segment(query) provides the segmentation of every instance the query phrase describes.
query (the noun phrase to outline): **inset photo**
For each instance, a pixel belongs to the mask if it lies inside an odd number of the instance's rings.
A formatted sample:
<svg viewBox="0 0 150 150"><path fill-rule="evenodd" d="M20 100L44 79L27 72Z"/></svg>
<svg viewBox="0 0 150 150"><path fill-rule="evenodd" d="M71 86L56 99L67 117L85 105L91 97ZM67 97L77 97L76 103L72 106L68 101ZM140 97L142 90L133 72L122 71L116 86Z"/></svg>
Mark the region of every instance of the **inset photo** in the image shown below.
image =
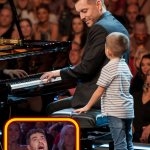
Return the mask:
<svg viewBox="0 0 150 150"><path fill-rule="evenodd" d="M77 122L71 118L13 118L9 120L8 120L4 128L4 141L3 139L4 145L4 150L14 150L12 149L21 150L71 150L79 150L79 127Z"/></svg>

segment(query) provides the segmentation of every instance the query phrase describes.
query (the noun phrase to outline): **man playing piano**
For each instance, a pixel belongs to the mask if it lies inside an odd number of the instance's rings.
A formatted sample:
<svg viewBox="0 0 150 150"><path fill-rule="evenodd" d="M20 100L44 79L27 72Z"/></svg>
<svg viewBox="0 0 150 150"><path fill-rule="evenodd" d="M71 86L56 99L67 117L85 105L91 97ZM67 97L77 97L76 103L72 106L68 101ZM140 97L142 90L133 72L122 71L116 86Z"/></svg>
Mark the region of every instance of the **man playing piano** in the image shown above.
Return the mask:
<svg viewBox="0 0 150 150"><path fill-rule="evenodd" d="M76 66L64 68L59 71L54 71L46 73L40 77L42 81L45 78L47 78L47 82L51 80L51 78L54 78L60 76L61 76L63 82L73 79L78 79L77 87L75 93L73 97L68 98L68 103L61 102L61 101L56 103L50 104L47 108L47 113L49 114L55 111L57 111L63 109L72 107L73 108L79 108L85 105L93 94L97 87L96 83L100 74L102 67L107 64L109 60L107 58L105 54L105 43L107 35L113 32L120 32L128 36L129 38L129 35L127 31L120 22L115 19L108 10L107 12L104 4L104 0L72 0L75 5L76 10L80 15L81 19L86 22L87 26L91 28L89 32L82 59L80 63ZM123 57L125 58L127 64L128 64L129 58L129 48L128 50ZM100 101L99 101L92 106L95 108L100 109Z"/></svg>

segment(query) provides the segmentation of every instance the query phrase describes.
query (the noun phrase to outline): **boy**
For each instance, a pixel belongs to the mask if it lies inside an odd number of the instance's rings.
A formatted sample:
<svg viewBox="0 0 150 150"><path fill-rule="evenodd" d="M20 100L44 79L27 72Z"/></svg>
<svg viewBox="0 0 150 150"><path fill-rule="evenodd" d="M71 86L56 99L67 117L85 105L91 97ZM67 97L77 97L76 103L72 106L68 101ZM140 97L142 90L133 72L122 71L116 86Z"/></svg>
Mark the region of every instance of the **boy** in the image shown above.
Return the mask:
<svg viewBox="0 0 150 150"><path fill-rule="evenodd" d="M133 97L132 97L129 92L130 82L132 75L124 59L122 59L122 55L126 52L129 46L129 40L127 36L121 33L117 32L113 32L107 36L105 46L105 53L106 55L110 60L107 65L102 68L101 74L97 82L98 87L97 89L88 103L85 107L78 109L73 112L80 113L88 111L97 100L101 97L101 108L102 116L107 116L110 130L111 132L112 137L114 141L114 145L115 149L120 150L133 150L132 137L132 122L134 117L133 102Z"/></svg>

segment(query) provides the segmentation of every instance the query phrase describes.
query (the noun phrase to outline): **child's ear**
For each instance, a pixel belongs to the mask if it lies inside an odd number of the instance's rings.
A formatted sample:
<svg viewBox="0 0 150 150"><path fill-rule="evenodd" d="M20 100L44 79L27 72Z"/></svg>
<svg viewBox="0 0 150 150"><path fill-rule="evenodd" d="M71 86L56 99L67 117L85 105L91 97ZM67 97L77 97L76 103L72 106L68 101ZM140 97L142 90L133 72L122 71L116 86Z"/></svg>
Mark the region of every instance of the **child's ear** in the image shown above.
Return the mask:
<svg viewBox="0 0 150 150"><path fill-rule="evenodd" d="M111 53L110 49L107 49L108 56L112 56L112 51Z"/></svg>

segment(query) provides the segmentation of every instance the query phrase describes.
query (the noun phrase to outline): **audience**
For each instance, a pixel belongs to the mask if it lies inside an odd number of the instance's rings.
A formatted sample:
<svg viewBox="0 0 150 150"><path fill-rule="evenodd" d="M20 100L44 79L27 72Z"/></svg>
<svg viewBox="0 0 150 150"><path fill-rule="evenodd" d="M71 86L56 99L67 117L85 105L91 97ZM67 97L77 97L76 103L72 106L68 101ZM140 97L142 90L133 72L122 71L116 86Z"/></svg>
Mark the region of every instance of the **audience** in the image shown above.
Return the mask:
<svg viewBox="0 0 150 150"><path fill-rule="evenodd" d="M75 127L72 125L65 125L62 129L60 135L60 139L58 145L59 150L74 150L75 148Z"/></svg>
<svg viewBox="0 0 150 150"><path fill-rule="evenodd" d="M138 71L139 70L136 74L134 78L133 77L133 82L130 88L130 92L133 96L134 92L142 91L142 88L144 83L144 79L148 69L150 69L150 54L146 54L148 55L144 55L141 60L140 65L138 70L138 68L139 62L135 60L135 66L136 64L135 69L136 67Z"/></svg>
<svg viewBox="0 0 150 150"><path fill-rule="evenodd" d="M144 83L143 90L139 92L137 92L133 94L134 100L134 109L135 117L133 121L133 140L137 142L138 141L146 143L148 143L148 138L150 138L150 108L149 110L150 106L150 69L146 68L142 68L146 71L144 73L146 72ZM150 58L146 60L149 61L149 67L150 65Z"/></svg>
<svg viewBox="0 0 150 150"><path fill-rule="evenodd" d="M80 46L81 48L81 52L82 50L81 54L83 54L84 48L86 42L87 34L87 27L85 23L85 22L82 21L80 17L81 16L76 15L78 16L74 16L72 20L71 31L69 37L65 40L68 41L73 41L77 42Z"/></svg>
<svg viewBox="0 0 150 150"><path fill-rule="evenodd" d="M144 16L137 16L137 20L135 21L134 26L133 33L134 31L134 36L130 38L130 44L131 42L135 50L136 49L137 49L138 46L142 45L147 49L149 50L150 48L150 35L148 35L148 31Z"/></svg>
<svg viewBox="0 0 150 150"><path fill-rule="evenodd" d="M34 38L36 40L50 40L54 41L57 40L58 36L58 25L53 23L50 23L49 20L49 9L47 5L43 4L39 5L41 6L38 6L36 10L37 10L37 17L39 21L39 23L37 24L35 24L34 29L35 27Z"/></svg>
<svg viewBox="0 0 150 150"><path fill-rule="evenodd" d="M27 150L27 146L25 145L20 145L20 127L19 123L15 122L13 124L12 122L9 126L8 132L9 136L8 142L9 146L9 150Z"/></svg>
<svg viewBox="0 0 150 150"><path fill-rule="evenodd" d="M137 5L135 4L131 4L129 5L128 5L126 9L126 13L127 23L126 22L125 26L130 35L133 34L133 30L134 24L136 20L136 18L139 14L139 9Z"/></svg>
<svg viewBox="0 0 150 150"><path fill-rule="evenodd" d="M32 25L29 19L21 19L23 20L19 20L21 21L19 22L22 33L24 37L24 39L32 40Z"/></svg>
<svg viewBox="0 0 150 150"><path fill-rule="evenodd" d="M19 38L17 39L21 38L19 36L19 34L17 30L14 30L12 22L13 22L13 16L12 11L8 8L2 8L0 11L0 37L7 38Z"/></svg>

